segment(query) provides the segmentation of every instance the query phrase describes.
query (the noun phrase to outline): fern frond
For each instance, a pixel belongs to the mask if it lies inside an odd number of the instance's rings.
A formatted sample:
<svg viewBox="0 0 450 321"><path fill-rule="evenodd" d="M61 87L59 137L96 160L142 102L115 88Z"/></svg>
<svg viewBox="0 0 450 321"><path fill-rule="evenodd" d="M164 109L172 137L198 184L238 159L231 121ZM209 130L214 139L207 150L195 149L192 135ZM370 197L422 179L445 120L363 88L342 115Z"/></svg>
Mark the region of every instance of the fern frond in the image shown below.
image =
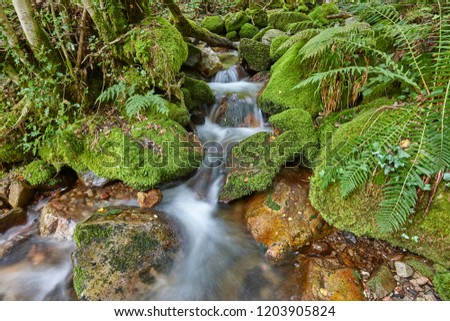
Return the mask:
<svg viewBox="0 0 450 321"><path fill-rule="evenodd" d="M321 27L321 25L315 21L311 20L306 20L308 21L303 21L295 23L288 25L287 34L292 35L293 35L301 31L303 31L307 29L317 29Z"/></svg>
<svg viewBox="0 0 450 321"><path fill-rule="evenodd" d="M295 44L298 42L303 41L307 41L321 32L320 31L319 29L306 29L297 33L285 41L277 50L277 52L285 52Z"/></svg>
<svg viewBox="0 0 450 321"><path fill-rule="evenodd" d="M105 103L117 100L120 96L125 97L127 93L127 88L125 82L120 82L116 84L115 84L104 91L98 96L95 103Z"/></svg>
<svg viewBox="0 0 450 321"><path fill-rule="evenodd" d="M169 111L164 99L160 96L156 94L152 91L147 92L144 96L139 94L131 96L126 102L126 113L128 117L132 117L140 113L144 109L151 110L157 113L168 115Z"/></svg>

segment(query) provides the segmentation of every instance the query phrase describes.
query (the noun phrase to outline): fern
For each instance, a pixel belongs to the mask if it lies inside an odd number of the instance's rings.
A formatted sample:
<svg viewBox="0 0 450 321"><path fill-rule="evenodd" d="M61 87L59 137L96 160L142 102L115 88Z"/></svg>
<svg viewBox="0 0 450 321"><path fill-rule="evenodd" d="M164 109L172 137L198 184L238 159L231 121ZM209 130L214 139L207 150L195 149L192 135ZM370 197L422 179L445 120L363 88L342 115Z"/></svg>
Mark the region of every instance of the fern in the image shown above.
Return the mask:
<svg viewBox="0 0 450 321"><path fill-rule="evenodd" d="M310 39L320 33L320 29L306 29L304 30L299 32L294 35L285 41L277 50L277 52L285 52L295 44L300 41L306 41Z"/></svg>
<svg viewBox="0 0 450 321"><path fill-rule="evenodd" d="M115 101L122 97L123 98L133 94L134 92L134 87L127 87L125 82L122 81L108 88L100 94L96 100L96 103L107 103L113 101Z"/></svg>
<svg viewBox="0 0 450 321"><path fill-rule="evenodd" d="M164 99L160 96L156 94L152 90L143 95L136 94L130 97L126 102L126 113L128 117L132 117L142 112L143 109L150 110L161 114L168 115L169 111Z"/></svg>
<svg viewBox="0 0 450 321"><path fill-rule="evenodd" d="M311 20L306 20L308 21L303 21L295 23L288 25L287 32L289 35L293 35L299 32L303 31L307 29L317 29L321 27L321 25L315 21Z"/></svg>
<svg viewBox="0 0 450 321"><path fill-rule="evenodd" d="M391 56L375 49L369 40L359 37L360 29L341 27L322 32L307 43L301 51L304 59L317 59L332 47L347 56L351 51L363 52L379 64L374 66L346 66L316 73L299 83L296 88L312 83L321 83L338 75L353 77L367 72L371 76L383 75L379 79L395 79L414 88L417 95L410 97L414 101L404 108L384 108L373 112L360 136L347 141L339 153L334 155L321 173L321 187L325 188L331 183L340 181L341 195L345 198L362 186L378 171L384 171L387 183L383 186L382 199L377 217L377 222L382 233L399 230L407 221L409 216L414 213L418 200L418 190L429 190L430 186L424 183L439 173L450 170L450 119L449 115L450 95L450 5L438 2L439 16L421 26L415 25L403 20L394 7L387 5L361 4L352 9L364 20L371 25L381 28L395 39L396 48L404 54L399 62ZM400 147L400 141L406 138L410 141L410 145L406 151ZM432 39L429 46L421 49L420 44L425 39Z"/></svg>

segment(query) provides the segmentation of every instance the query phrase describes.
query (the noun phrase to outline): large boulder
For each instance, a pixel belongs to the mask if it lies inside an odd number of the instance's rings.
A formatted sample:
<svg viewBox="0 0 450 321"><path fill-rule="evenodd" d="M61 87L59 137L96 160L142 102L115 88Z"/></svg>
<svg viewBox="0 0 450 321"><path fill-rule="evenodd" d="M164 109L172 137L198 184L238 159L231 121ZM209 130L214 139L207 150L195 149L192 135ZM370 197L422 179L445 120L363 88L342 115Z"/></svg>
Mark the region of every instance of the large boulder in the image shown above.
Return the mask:
<svg viewBox="0 0 450 321"><path fill-rule="evenodd" d="M201 25L204 28L212 32L221 35L219 34L224 34L225 30L225 22L222 16L208 16L202 20Z"/></svg>
<svg viewBox="0 0 450 321"><path fill-rule="evenodd" d="M244 12L242 11L238 11L240 12L232 13L228 13L225 17L225 26L227 33L234 31L239 31L244 24L250 22L251 18Z"/></svg>
<svg viewBox="0 0 450 321"><path fill-rule="evenodd" d="M258 193L251 197L247 204L245 212L245 218L248 227L251 233L256 240L264 245L267 250L266 255L270 258L276 261L282 260L301 248L308 245L313 241L325 236L329 231L329 229L319 214L311 205L308 198L309 186L308 182L311 172L307 170L289 170L285 169L280 172L270 190L266 192Z"/></svg>
<svg viewBox="0 0 450 321"><path fill-rule="evenodd" d="M194 135L189 134L179 123L163 117L159 118L147 118L138 123L123 123L121 119L115 120L123 126L113 126L114 122L108 121L100 117L95 117L85 121L91 126L85 127L80 124L70 125L53 138L48 140L40 150L40 154L43 159L57 167L68 165L78 172L90 170L99 176L112 180L120 180L137 189L148 190L158 185L186 175L196 170L202 160L202 152Z"/></svg>
<svg viewBox="0 0 450 321"><path fill-rule="evenodd" d="M215 101L215 97L214 93L207 83L201 80L193 79L195 78L186 77L181 89L184 95L185 104L190 111L201 110L201 106L208 106L212 105Z"/></svg>
<svg viewBox="0 0 450 321"><path fill-rule="evenodd" d="M269 14L268 19L268 24L275 28L283 31L287 31L288 27L288 25L293 23L310 20L310 19L306 14L298 12L287 12L280 11Z"/></svg>
<svg viewBox="0 0 450 321"><path fill-rule="evenodd" d="M243 25L239 32L239 35L241 39L248 38L246 39L251 39L259 32L259 28L249 23L247 23Z"/></svg>
<svg viewBox="0 0 450 321"><path fill-rule="evenodd" d="M75 240L77 248L73 255L74 287L79 300L138 300L143 293L147 293L160 276L168 272L172 266L180 245L177 232L172 225L164 218L162 214L155 211L146 211L135 209L106 208L100 211L82 223L78 224L75 231Z"/></svg>
<svg viewBox="0 0 450 321"><path fill-rule="evenodd" d="M130 33L125 42L123 48L124 55L133 62L137 62L143 66L149 73L152 76L154 84L164 90L167 90L167 83L171 83L175 81L175 76L179 71L182 65L186 60L188 56L188 50L187 45L179 31L164 18L153 19L145 20L141 26Z"/></svg>
<svg viewBox="0 0 450 321"><path fill-rule="evenodd" d="M264 44L254 40L248 39L242 39L239 48L239 54L242 59L246 62L249 68L255 71L261 71L268 70L271 64L270 57L270 46Z"/></svg>
<svg viewBox="0 0 450 321"><path fill-rule="evenodd" d="M311 115L315 115L322 111L322 105L320 96L317 92L317 85L314 84L308 85L300 89L294 89L295 86L307 76L308 66L302 63L298 53L305 43L305 41L300 41L291 47L271 68L271 79L263 92L258 98L259 105L262 110L269 114L275 114L288 109L295 108L299 108L308 111Z"/></svg>
<svg viewBox="0 0 450 321"><path fill-rule="evenodd" d="M268 15L266 11L265 10L257 9L253 9L247 8L246 12L251 19L252 23L256 26L260 28L264 28L267 27L268 23Z"/></svg>
<svg viewBox="0 0 450 321"><path fill-rule="evenodd" d="M264 34L262 37L261 41L262 43L267 45L271 45L272 41L276 38L287 35L285 32L277 29L268 29Z"/></svg>
<svg viewBox="0 0 450 321"><path fill-rule="evenodd" d="M382 198L382 183L375 180L373 184L368 184L357 190L344 199L340 195L340 184L334 183L325 188L321 188L323 171L330 156L324 149L321 155L320 162L311 181L311 202L319 210L326 221L337 228L349 231L357 235L364 235L387 241L393 245L403 247L411 251L441 264L448 268L450 267L450 190L442 183L437 190L429 212L424 216L424 207L419 207L414 214L410 216L409 221L401 231L382 234L376 221L376 217ZM339 147L345 142L354 141L359 138L361 133L369 120L373 118L377 110L383 105L386 100L380 99L378 104L373 103L370 108L361 113L350 122L340 125L333 135L327 150L339 154ZM389 113L377 114L378 121L382 122L385 117L389 117Z"/></svg>

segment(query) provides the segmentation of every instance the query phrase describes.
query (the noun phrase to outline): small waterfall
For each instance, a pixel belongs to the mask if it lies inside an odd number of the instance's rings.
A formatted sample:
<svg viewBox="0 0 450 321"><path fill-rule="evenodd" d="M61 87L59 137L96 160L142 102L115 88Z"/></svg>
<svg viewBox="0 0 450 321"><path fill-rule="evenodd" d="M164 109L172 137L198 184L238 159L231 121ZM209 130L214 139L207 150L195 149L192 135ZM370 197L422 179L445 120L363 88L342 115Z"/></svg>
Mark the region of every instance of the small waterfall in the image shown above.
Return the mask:
<svg viewBox="0 0 450 321"><path fill-rule="evenodd" d="M186 244L181 260L169 276L160 280L155 289L149 296L150 299L169 300L237 300L245 291L242 287L250 271L261 263L255 244L241 229L218 217L218 198L225 176L224 166L230 146L260 131L272 131L265 126L261 111L257 108L256 95L263 86L258 83L252 83L238 79L237 66L217 75L210 85L216 94L216 103L212 107L204 125L197 127L197 131L205 149L205 160L196 175L180 186L164 191L164 199L159 208L181 222L186 240ZM235 122L242 127L223 127L216 123L218 110L224 99L228 102L227 109L237 109ZM246 117L251 117L253 123L246 123Z"/></svg>

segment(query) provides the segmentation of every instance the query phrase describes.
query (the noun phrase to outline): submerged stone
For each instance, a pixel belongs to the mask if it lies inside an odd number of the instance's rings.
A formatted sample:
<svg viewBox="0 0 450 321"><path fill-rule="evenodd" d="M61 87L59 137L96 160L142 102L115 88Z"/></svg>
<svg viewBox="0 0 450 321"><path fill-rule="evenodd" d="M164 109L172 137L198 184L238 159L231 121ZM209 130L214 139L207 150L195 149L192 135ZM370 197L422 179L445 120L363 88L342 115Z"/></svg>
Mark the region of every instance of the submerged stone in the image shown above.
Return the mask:
<svg viewBox="0 0 450 321"><path fill-rule="evenodd" d="M172 266L180 246L178 234L171 223L166 220L161 213L154 211L145 211L136 209L107 208L98 212L87 220L77 225L75 232L75 240L77 248L73 255L74 277L74 287L79 300L136 300L142 297L143 293L148 293L159 277L167 273Z"/></svg>

